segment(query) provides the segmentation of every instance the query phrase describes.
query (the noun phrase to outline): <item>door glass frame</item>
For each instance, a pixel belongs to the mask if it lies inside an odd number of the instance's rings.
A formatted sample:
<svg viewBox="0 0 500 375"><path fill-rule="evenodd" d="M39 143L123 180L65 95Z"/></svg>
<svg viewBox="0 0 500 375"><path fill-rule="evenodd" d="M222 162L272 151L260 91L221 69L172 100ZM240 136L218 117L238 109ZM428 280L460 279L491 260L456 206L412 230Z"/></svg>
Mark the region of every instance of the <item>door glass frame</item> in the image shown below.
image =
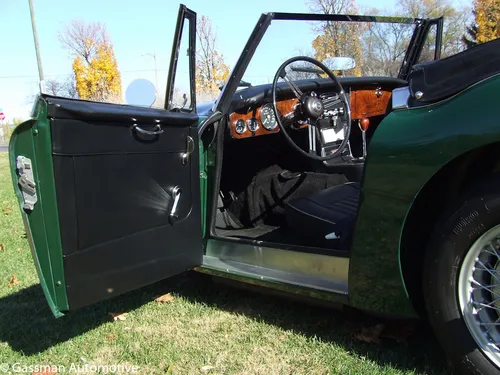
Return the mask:
<svg viewBox="0 0 500 375"><path fill-rule="evenodd" d="M196 13L186 7L185 5L181 4L179 10L173 42L170 65L168 75L164 109L171 110L170 104L173 100L176 73L180 50L180 45L182 40L185 20L189 20L189 33L188 37L189 45L189 49L188 53L189 59L189 73L191 102L189 108L176 109L176 110L186 112L196 112L196 91L195 78L196 56L196 26L197 18Z"/></svg>

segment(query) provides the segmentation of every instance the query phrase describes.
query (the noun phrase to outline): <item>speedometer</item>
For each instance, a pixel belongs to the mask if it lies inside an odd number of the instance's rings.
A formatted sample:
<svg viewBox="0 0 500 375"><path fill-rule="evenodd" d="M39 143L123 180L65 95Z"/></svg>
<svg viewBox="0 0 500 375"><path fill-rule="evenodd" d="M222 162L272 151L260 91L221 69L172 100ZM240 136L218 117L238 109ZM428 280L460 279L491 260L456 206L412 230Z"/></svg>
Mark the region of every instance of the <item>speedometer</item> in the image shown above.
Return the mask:
<svg viewBox="0 0 500 375"><path fill-rule="evenodd" d="M278 125L276 119L274 111L272 104L268 103L268 104L264 105L261 109L260 115L262 124L265 129L269 131L274 130L277 126Z"/></svg>

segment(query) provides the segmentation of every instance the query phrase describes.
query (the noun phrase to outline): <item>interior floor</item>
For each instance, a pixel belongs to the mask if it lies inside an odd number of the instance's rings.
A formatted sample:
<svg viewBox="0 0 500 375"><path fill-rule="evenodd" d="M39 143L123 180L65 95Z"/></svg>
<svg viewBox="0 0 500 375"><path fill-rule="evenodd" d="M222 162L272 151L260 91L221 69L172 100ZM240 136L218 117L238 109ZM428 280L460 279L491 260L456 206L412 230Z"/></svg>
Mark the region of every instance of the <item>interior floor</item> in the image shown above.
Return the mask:
<svg viewBox="0 0 500 375"><path fill-rule="evenodd" d="M322 234L317 236L317 229L323 225L301 219L300 199L305 200L321 192L331 190L349 183L357 182L360 174L359 170L352 170L345 164L340 172L337 168L304 158L300 154L293 152L280 134L236 140L226 137L224 144L220 189L215 227L217 237L241 239L251 241L261 241L276 244L337 250L342 249L348 250L350 234L344 233L342 240L340 234L329 230L330 222L325 222ZM355 200L346 199L341 205L336 205L336 211L347 212L352 216L357 212L357 195ZM307 135L302 129L294 134L298 143L307 141ZM297 202L297 206L290 203Z"/></svg>
<svg viewBox="0 0 500 375"><path fill-rule="evenodd" d="M237 229L232 229L220 230L218 233L220 237L245 239L255 241L262 241L277 244L298 246L320 248L329 248L332 243L328 243L326 240L318 241L312 241L298 233L286 225L280 227L280 226L260 225L256 227Z"/></svg>

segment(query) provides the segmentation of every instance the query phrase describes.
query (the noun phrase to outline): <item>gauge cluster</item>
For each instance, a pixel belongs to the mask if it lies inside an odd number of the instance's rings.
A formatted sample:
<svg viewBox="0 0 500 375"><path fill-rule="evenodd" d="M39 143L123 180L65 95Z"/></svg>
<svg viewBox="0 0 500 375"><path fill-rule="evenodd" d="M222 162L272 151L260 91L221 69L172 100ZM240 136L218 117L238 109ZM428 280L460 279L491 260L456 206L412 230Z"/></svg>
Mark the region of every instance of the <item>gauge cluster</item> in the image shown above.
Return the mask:
<svg viewBox="0 0 500 375"><path fill-rule="evenodd" d="M261 108L260 114L262 124L265 129L271 131L277 128L278 125L275 114L272 104L268 103Z"/></svg>
<svg viewBox="0 0 500 375"><path fill-rule="evenodd" d="M253 109L246 113L232 113L230 116L230 127L232 138L244 138L275 133L279 132L279 129L274 109L272 103L267 103L260 107ZM277 107L281 109L282 105Z"/></svg>

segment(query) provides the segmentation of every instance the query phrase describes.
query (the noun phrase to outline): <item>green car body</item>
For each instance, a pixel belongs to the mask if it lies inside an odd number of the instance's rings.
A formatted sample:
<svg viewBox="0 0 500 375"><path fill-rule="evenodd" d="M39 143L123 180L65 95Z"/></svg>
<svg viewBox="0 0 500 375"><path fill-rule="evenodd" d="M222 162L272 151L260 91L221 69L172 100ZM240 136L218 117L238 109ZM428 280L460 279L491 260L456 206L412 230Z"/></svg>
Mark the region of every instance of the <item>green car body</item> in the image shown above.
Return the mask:
<svg viewBox="0 0 500 375"><path fill-rule="evenodd" d="M494 112L496 99L494 93L500 89L500 75L484 81L445 101L418 108L394 111L385 118L376 131L370 144L362 192L362 201L356 226L350 269L350 296L352 305L360 307L369 306L370 310L387 313L411 314L410 295L417 303L423 255L434 225L443 215L447 202L453 202L459 192L467 185L492 172L496 166L497 160L490 157L489 150L495 150L500 139L499 127L500 121ZM463 111L470 106L476 111Z"/></svg>
<svg viewBox="0 0 500 375"><path fill-rule="evenodd" d="M428 105L394 110L380 123L369 145L361 192L361 201L355 226L353 242L345 271L348 275L348 292L335 295L303 285L289 285L264 277L253 277L215 270L202 264L197 265L195 270L290 292L335 301L375 313L414 317L421 307L420 288L424 250L435 224L446 209L446 203L458 195L465 185L497 169L496 147L500 139L500 121L495 113L496 93L500 92L500 76L496 75L476 84L448 99ZM40 281L49 305L56 318L73 309L68 300L59 211L53 159L53 141L51 131L51 117L48 113L48 97L41 95L35 105L32 119L16 127L9 148L12 177ZM210 237L210 215L217 172L217 150L215 142L205 149L205 142L198 140L200 188L200 205L203 248L218 246ZM24 210L23 192L19 184L17 158L21 155L30 159L36 190L37 202L32 210ZM212 116L203 114L198 117L198 127L202 130ZM472 107L475 111L463 111Z"/></svg>
<svg viewBox="0 0 500 375"><path fill-rule="evenodd" d="M415 315L407 285L413 274L405 275L405 260L414 259L404 252L415 251L414 257L422 257L423 249L415 249L407 245L430 233L414 231L406 234L413 215L424 208L427 213L426 219L430 224L438 219L440 212L427 207L431 195L443 199L456 190L450 179L455 172L459 184L458 174L483 156L485 151L500 141L499 120L494 111L494 93L500 91L500 75L480 83L445 101L420 108L397 110L388 115L379 126L370 144L362 191L362 200L356 225L349 270L349 293L347 301L350 305L378 313L407 316ZM23 199L19 185L15 183L14 188L19 200L35 263L45 295L54 314L59 317L70 308L66 297L59 226L51 149L51 137L45 99L40 98L35 108L34 118L20 125L13 134L9 150L13 182L17 182L16 155L22 154L34 161L33 168L37 185L38 202L34 210L28 214L22 209ZM212 182L207 176L214 176L210 169L214 167L214 155L207 157L207 150L200 149L200 172L203 227L206 235L207 188ZM480 118L474 113L460 111L466 106L477 107ZM446 176L444 183L439 179Z"/></svg>

